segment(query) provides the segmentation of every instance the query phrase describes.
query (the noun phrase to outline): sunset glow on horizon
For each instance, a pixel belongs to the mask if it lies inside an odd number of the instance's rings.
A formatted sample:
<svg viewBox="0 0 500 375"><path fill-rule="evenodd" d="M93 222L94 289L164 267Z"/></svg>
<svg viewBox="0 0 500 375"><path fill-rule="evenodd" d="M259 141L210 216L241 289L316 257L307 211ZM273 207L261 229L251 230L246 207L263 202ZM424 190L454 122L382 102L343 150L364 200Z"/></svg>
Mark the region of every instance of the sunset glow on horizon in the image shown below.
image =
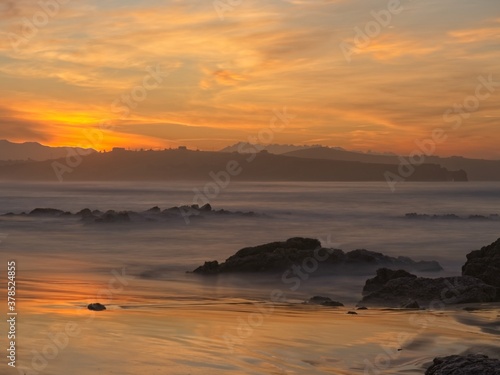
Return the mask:
<svg viewBox="0 0 500 375"><path fill-rule="evenodd" d="M0 0L0 138L16 142L34 141L51 146L81 146L104 150L114 147L141 148L165 148L183 145L193 149L218 150L235 143L252 139L269 126L276 111L286 110L293 118L283 129L273 134L272 143L337 146L352 150L408 154L417 149L417 141L431 138L435 129L443 129L447 139L438 145L435 154L500 159L500 3L496 0L467 1L463 0L310 0L235 1L153 0L136 1Z"/></svg>

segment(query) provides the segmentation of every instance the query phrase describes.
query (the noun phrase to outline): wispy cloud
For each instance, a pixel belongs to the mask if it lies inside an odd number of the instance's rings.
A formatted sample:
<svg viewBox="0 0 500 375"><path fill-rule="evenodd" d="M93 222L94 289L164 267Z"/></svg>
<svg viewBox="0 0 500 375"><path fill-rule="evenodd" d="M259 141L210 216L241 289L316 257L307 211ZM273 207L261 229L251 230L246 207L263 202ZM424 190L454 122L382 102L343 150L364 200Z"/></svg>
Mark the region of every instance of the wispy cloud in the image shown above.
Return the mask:
<svg viewBox="0 0 500 375"><path fill-rule="evenodd" d="M412 149L412 142L442 123L442 112L456 101L463 100L474 88L476 77L482 73L500 77L500 21L491 17L498 5L487 0L466 3L449 0L423 0L404 4L406 9L354 56L351 64L347 63L338 47L339 41L353 39L355 27L362 27L373 19L372 12L387 8L387 0L319 0L245 1L220 20L211 3L192 0L142 1L103 1L68 2L26 43L14 51L9 35L23 35L23 19L30 19L41 9L37 0L0 0L0 92L3 107L0 120L0 138L36 140L54 144L78 144L82 129L96 126L103 119L112 119L115 129L107 135L105 146L135 144L167 147L182 142L191 147L210 148L243 139L265 127L272 109L285 105L298 116L286 130L277 135L275 142L301 143L316 139L326 140L327 145L404 152ZM131 91L143 78L146 67L157 63L172 64L177 68L127 119L118 118L111 108L112 101ZM475 131L466 150L480 149L491 140L500 141L497 108L485 102L468 127L459 130L444 152L457 153L464 145L462 140Z"/></svg>

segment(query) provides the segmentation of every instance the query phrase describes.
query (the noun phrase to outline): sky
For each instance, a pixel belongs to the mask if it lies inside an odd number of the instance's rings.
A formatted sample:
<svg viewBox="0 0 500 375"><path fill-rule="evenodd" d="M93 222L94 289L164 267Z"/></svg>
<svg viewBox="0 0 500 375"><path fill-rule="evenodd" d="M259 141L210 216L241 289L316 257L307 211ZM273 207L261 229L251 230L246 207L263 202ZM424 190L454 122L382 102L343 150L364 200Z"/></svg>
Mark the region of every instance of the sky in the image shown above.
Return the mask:
<svg viewBox="0 0 500 375"><path fill-rule="evenodd" d="M104 150L115 146L135 148L165 148L183 145L204 150L217 150L240 141L271 143L337 146L352 150L408 154L419 150L419 144L434 142L433 153L442 156L456 155L500 159L500 2L496 0L178 0L87 0L0 0L0 138L17 142L34 141L53 146L81 146Z"/></svg>

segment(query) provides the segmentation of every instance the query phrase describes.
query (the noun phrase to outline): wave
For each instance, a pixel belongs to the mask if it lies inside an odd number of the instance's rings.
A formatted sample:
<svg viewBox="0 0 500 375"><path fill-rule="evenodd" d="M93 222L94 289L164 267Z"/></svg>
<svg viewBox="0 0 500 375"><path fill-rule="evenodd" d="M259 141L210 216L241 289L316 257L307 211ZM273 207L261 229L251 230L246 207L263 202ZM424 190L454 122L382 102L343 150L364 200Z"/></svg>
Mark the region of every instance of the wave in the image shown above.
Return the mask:
<svg viewBox="0 0 500 375"><path fill-rule="evenodd" d="M241 211L230 211L222 209L214 210L209 203L200 207L197 205L171 207L163 210L158 205L142 212L130 211L119 211L111 210L103 211L86 208L74 213L53 208L36 208L28 213L24 212L17 214L11 212L0 216L7 218L14 218L18 217L35 219L40 218L76 218L87 224L96 223L116 223L139 222L159 222L174 219L184 219L187 223L193 219L224 216L255 217L265 217L269 215L259 214L252 211L245 212Z"/></svg>
<svg viewBox="0 0 500 375"><path fill-rule="evenodd" d="M450 220L477 220L500 221L500 215L498 214L483 215L473 214L475 215L462 216L455 214L428 214L410 213L406 213L404 217L408 219L427 219Z"/></svg>

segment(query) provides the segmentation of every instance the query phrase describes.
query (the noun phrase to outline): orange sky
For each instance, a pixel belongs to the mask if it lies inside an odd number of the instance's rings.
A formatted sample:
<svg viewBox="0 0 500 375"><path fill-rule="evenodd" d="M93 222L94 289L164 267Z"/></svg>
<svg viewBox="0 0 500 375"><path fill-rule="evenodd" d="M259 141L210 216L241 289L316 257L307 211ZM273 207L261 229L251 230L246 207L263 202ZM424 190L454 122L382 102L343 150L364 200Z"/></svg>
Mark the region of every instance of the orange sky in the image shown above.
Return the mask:
<svg viewBox="0 0 500 375"><path fill-rule="evenodd" d="M89 146L88 134L94 134L91 146L97 149L108 149L114 146L135 147L166 147L182 145L209 150L217 149L253 137L269 127L275 109L285 108L294 118L272 137L273 143L320 144L350 149L409 153L416 149L415 140L430 138L435 128L444 128L448 140L438 146L436 153L443 156L457 154L474 157L500 158L500 47L500 3L496 0L404 0L391 9L388 0L252 0L232 1L156 0L132 1L128 0L88 1L44 0L45 9L35 0L0 0L0 138L15 141L36 141L49 145ZM481 98L476 97L480 77L490 78L499 85L480 89ZM359 30L372 35L355 38ZM469 110L453 108L455 104L469 106ZM452 113L445 119L442 115L451 109ZM111 125L103 131L102 123ZM459 119L461 126L452 128Z"/></svg>

